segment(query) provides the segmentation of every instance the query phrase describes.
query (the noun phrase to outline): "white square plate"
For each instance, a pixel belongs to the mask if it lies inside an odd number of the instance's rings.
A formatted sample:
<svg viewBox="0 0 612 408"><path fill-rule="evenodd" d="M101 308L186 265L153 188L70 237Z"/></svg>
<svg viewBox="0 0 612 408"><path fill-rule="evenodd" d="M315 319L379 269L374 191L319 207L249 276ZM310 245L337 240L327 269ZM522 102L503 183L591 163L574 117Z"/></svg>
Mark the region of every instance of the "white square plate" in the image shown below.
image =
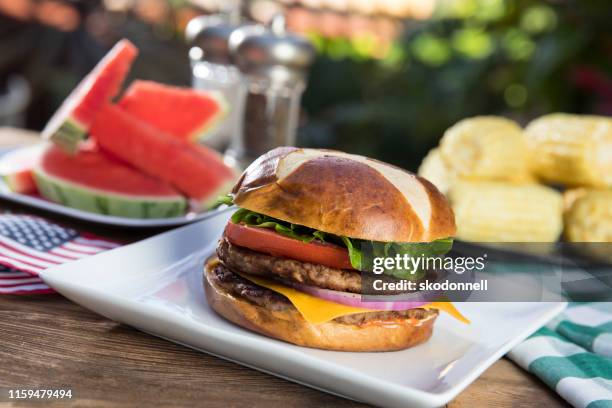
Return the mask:
<svg viewBox="0 0 612 408"><path fill-rule="evenodd" d="M56 267L45 272L42 277L48 284L73 301L114 320L184 345L321 390L380 406L434 407L447 403L512 347L564 309L564 303L462 303L457 307L473 321L470 325L463 324L442 313L436 324L433 337L425 344L405 351L382 353L349 353L325 351L294 346L247 331L221 318L207 305L201 282L203 261L213 250L231 211L224 211L215 217L95 256Z"/></svg>

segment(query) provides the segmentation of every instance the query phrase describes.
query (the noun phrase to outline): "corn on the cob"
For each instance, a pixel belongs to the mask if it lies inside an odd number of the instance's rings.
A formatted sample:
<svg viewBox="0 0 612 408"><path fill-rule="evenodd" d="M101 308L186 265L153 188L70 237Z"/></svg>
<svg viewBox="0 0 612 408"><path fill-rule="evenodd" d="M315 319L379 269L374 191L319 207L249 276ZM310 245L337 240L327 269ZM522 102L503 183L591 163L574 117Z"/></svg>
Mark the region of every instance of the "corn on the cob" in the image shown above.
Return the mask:
<svg viewBox="0 0 612 408"><path fill-rule="evenodd" d="M576 199L566 215L566 227L565 234L568 241L573 242L612 242L612 191L600 190L591 190Z"/></svg>
<svg viewBox="0 0 612 408"><path fill-rule="evenodd" d="M588 188L580 187L582 188L576 188L563 191L563 208L565 217L569 212L573 205L578 199L582 197L590 191Z"/></svg>
<svg viewBox="0 0 612 408"><path fill-rule="evenodd" d="M599 187L612 185L612 119L603 117L562 114L551 114L539 118L531 122L527 127L525 131L530 152L531 166L536 175L548 182L564 184L570 186L590 186Z"/></svg>
<svg viewBox="0 0 612 408"><path fill-rule="evenodd" d="M432 183L444 194L446 195L455 177L442 159L438 148L430 150L422 162L418 170L418 174Z"/></svg>
<svg viewBox="0 0 612 408"><path fill-rule="evenodd" d="M538 180L537 179L526 167L524 171L510 176L505 180L501 180L503 181L507 181L511 183L518 184L536 184Z"/></svg>
<svg viewBox="0 0 612 408"><path fill-rule="evenodd" d="M462 179L479 180L506 180L510 181L522 178L529 173L528 151L526 141L521 128L514 122L505 118L489 116L482 116L465 119L457 123L446 131L440 143L440 149L441 155L448 167Z"/></svg>
<svg viewBox="0 0 612 408"><path fill-rule="evenodd" d="M500 182L489 182L461 181L456 183L451 187L449 196L455 215L457 227L457 237L466 241L483 242L552 242L557 240L562 230L562 199L561 194L550 188L533 184L518 185Z"/></svg>
<svg viewBox="0 0 612 408"><path fill-rule="evenodd" d="M442 158L438 147L430 150L422 162L418 170L418 174L433 183L443 194L447 194L452 184L459 179L470 180L466 177L461 178L450 168ZM506 181L510 183L524 184L527 183L534 183L538 180L530 173L525 172L507 176ZM481 180L486 182L486 178Z"/></svg>

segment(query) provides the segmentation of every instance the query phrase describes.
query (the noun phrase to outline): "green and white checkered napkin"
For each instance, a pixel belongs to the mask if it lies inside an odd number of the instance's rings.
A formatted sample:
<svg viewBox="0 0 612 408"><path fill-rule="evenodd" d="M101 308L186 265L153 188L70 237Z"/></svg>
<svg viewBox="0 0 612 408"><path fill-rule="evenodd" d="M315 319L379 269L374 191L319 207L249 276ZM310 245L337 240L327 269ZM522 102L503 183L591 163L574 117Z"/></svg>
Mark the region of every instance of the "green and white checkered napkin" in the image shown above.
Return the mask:
<svg viewBox="0 0 612 408"><path fill-rule="evenodd" d="M577 303L570 305L566 311L511 350L508 356L515 362L538 377L576 408L612 408L612 303Z"/></svg>

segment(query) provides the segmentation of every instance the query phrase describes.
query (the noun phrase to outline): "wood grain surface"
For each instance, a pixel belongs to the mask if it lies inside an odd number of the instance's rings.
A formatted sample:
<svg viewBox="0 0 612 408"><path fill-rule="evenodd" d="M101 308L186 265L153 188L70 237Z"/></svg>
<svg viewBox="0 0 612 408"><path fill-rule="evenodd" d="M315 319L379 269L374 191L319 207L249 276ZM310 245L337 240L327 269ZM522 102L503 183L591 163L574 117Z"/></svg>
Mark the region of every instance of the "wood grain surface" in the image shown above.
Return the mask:
<svg viewBox="0 0 612 408"><path fill-rule="evenodd" d="M97 315L57 295L0 296L0 392L0 406L11 406L6 399L7 387L70 387L75 395L71 405L86 407L146 407L150 406L189 407L197 406L216 407L333 407L364 406L358 403L318 391L163 340ZM497 362L447 406L452 408L491 407L563 407L568 405L538 380L505 358ZM35 213L65 224L129 242L159 232L155 230L137 232L82 223L0 201L0 211ZM0 127L0 147L36 140L26 133ZM21 402L13 405L19 407L31 406L40 407L44 404ZM66 406L66 401L54 405Z"/></svg>

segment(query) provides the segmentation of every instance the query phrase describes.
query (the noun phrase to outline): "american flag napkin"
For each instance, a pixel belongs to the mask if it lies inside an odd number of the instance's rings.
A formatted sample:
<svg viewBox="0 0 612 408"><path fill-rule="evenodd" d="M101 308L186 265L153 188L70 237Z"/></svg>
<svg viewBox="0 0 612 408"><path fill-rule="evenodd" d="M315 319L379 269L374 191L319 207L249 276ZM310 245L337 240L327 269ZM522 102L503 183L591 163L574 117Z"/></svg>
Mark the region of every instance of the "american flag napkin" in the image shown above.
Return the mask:
<svg viewBox="0 0 612 408"><path fill-rule="evenodd" d="M50 267L92 255L120 246L120 244L56 224L39 217L24 215L0 214L0 294L25 294L54 293L38 276L40 272Z"/></svg>

